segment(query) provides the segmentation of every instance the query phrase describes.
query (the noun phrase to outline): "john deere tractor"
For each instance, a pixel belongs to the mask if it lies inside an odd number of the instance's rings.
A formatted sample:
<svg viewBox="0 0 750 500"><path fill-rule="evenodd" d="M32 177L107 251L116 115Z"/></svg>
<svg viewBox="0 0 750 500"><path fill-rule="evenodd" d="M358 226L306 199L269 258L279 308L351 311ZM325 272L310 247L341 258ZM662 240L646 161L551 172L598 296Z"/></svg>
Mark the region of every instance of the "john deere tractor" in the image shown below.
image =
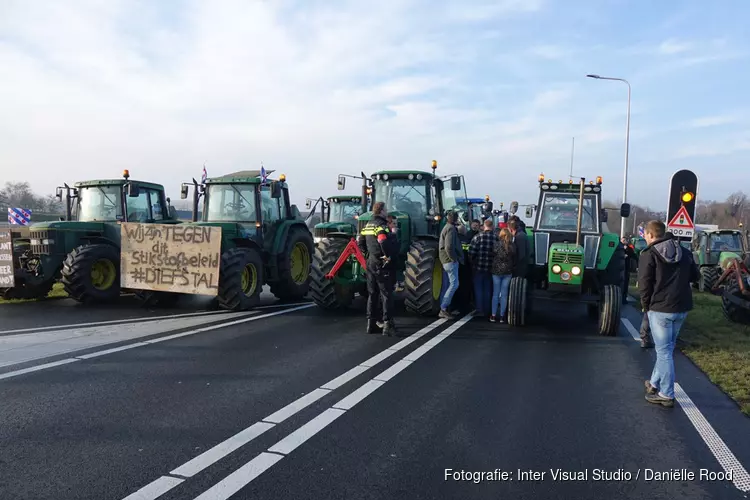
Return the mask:
<svg viewBox="0 0 750 500"><path fill-rule="evenodd" d="M362 179L362 213L358 218L357 233L372 219L372 206L375 202L384 201L388 214L396 218L401 252L396 260L397 279L405 281L404 299L407 310L420 315L436 315L439 311L439 302L443 292L443 268L438 256L438 238L445 221L444 215L447 210L460 210L458 198L466 198L461 176L456 175L440 178L436 175L437 163L433 161L432 172L411 170L391 171L378 171L368 178L363 174L359 177L340 175L338 185L340 190L344 188L347 177ZM366 295L366 280L363 256L356 247L354 236L338 233L328 233L317 245L313 262L311 292L315 304L325 309L335 309L348 306L356 293ZM370 206L366 205L367 194L371 194Z"/></svg>
<svg viewBox="0 0 750 500"><path fill-rule="evenodd" d="M356 234L357 220L361 212L362 200L362 195L343 195L330 197L326 200L319 198L311 209L312 200L308 199L306 208L313 213L318 206L320 206L321 218L321 222L315 225L313 229L313 235L315 244L319 243L326 236L331 233L341 234L349 237Z"/></svg>
<svg viewBox="0 0 750 500"><path fill-rule="evenodd" d="M125 169L122 179L85 181L57 188L56 197L61 200L65 197L66 215L61 221L35 223L28 228L28 238L22 237L13 243L18 256L15 262L15 287L5 293L8 298L41 298L47 295L56 281L60 278L67 294L78 302L89 303L101 303L117 299L120 294L120 222L139 222L169 224L178 222L161 185L130 179L129 171Z"/></svg>
<svg viewBox="0 0 750 500"><path fill-rule="evenodd" d="M263 285L268 284L273 295L282 300L302 299L308 292L313 239L296 205L290 204L290 197L285 175L281 174L277 180L269 180L258 171L241 171L210 179L200 184L193 178L193 221L185 224L220 227L222 231L220 271L217 300L220 308L237 311L251 309L259 304ZM182 183L181 199L187 198L191 183ZM197 220L201 198L203 198L202 221Z"/></svg>
<svg viewBox="0 0 750 500"><path fill-rule="evenodd" d="M741 230L733 229L716 229L714 230L703 230L694 232L691 244L695 262L699 265L700 271L699 281L695 284L700 291L710 292L725 268L724 263L734 259L745 260L750 254L750 250L746 247L745 236Z"/></svg>
<svg viewBox="0 0 750 500"><path fill-rule="evenodd" d="M586 303L591 318L598 318L598 331L600 335L612 336L618 334L622 296L621 289L624 267L624 251L617 235L608 231L607 223L607 213L602 206L602 177L588 183L583 178L577 183L547 180L542 173L539 177L539 195L538 208L533 229L527 229L531 252L527 279L516 277L511 280L509 297L508 320L510 325L524 325L531 310L531 299L537 297L549 299ZM620 215L625 218L630 215L630 204L623 204L620 209Z"/></svg>

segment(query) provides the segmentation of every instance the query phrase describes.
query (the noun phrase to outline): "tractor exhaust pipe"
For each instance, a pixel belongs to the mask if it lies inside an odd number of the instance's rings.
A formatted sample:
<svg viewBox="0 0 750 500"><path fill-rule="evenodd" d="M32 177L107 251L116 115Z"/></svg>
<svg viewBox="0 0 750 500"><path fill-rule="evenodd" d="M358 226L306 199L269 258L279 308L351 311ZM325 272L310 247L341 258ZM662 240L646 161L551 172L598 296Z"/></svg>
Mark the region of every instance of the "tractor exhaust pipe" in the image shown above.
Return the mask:
<svg viewBox="0 0 750 500"><path fill-rule="evenodd" d="M197 222L198 217L199 199L200 195L199 190L199 185L197 181L193 178L192 180L194 185L193 201L192 212L192 222Z"/></svg>
<svg viewBox="0 0 750 500"><path fill-rule="evenodd" d="M367 201L368 197L368 179L364 172L361 172L362 182L362 188L361 211L362 215L368 211Z"/></svg>
<svg viewBox="0 0 750 500"><path fill-rule="evenodd" d="M581 177L580 180L579 201L578 212L577 226L576 233L576 246L581 246L581 231L583 211L584 192L585 182L585 178Z"/></svg>

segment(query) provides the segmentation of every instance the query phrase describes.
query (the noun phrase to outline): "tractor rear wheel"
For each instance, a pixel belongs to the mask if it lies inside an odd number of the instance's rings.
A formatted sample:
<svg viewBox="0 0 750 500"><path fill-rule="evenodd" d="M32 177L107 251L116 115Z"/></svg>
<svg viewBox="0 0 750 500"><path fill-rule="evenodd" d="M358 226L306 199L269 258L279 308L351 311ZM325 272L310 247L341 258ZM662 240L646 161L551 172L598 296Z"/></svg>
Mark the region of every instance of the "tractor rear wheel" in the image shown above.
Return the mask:
<svg viewBox="0 0 750 500"><path fill-rule="evenodd" d="M511 280L509 290L507 312L507 318L509 326L524 326L526 323L526 316L529 311L528 300L528 282L526 278L522 277L513 277Z"/></svg>
<svg viewBox="0 0 750 500"><path fill-rule="evenodd" d="M235 311L247 310L258 305L263 285L263 261L258 251L251 248L236 247L227 251L222 255L217 299L220 308Z"/></svg>
<svg viewBox="0 0 750 500"><path fill-rule="evenodd" d="M599 303L599 312L598 329L599 335L606 336L616 336L619 331L621 316L622 295L621 288L616 285L604 285L601 291Z"/></svg>
<svg viewBox="0 0 750 500"><path fill-rule="evenodd" d="M333 279L328 279L324 276L330 272L348 244L348 240L341 238L324 238L316 246L312 263L310 293L315 304L324 309L329 310L347 307L351 304L354 294L353 287L338 283Z"/></svg>
<svg viewBox="0 0 750 500"><path fill-rule="evenodd" d="M730 297L738 298L748 302L748 299L743 296L736 281L731 282L725 286L722 296L722 311L725 317L731 322L743 324L750 324L750 310L740 307L729 300Z"/></svg>
<svg viewBox="0 0 750 500"><path fill-rule="evenodd" d="M404 275L405 283L405 307L409 312L424 316L436 316L440 311L440 304L442 295L443 279L443 267L438 255L438 242L431 240L417 240L412 243L408 251Z"/></svg>
<svg viewBox="0 0 750 500"><path fill-rule="evenodd" d="M63 264L61 272L61 281L67 294L76 301L83 303L101 303L110 302L120 297L120 254L118 249L108 244L88 244L77 247L69 253Z"/></svg>
<svg viewBox="0 0 750 500"><path fill-rule="evenodd" d="M709 292L713 289L714 285L718 280L719 276L719 268L712 266L704 266L700 268L700 275L698 285L698 290L702 292Z"/></svg>
<svg viewBox="0 0 750 500"><path fill-rule="evenodd" d="M309 293L311 277L311 258L314 246L313 239L308 230L299 227L294 227L289 230L283 252L279 255L277 263L279 280L269 283L271 291L276 297L282 300L298 300L303 298Z"/></svg>

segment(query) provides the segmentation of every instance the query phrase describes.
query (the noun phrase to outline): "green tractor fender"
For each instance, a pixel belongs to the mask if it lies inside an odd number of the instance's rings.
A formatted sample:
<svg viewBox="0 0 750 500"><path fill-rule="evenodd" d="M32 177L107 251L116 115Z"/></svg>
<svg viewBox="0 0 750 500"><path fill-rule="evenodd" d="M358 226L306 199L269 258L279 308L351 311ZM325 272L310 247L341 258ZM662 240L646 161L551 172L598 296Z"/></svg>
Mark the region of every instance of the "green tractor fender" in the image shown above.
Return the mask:
<svg viewBox="0 0 750 500"><path fill-rule="evenodd" d="M604 270L608 268L611 260L620 247L620 242L618 236L613 233L605 233L602 234L599 246L596 268L599 270Z"/></svg>
<svg viewBox="0 0 750 500"><path fill-rule="evenodd" d="M268 274L268 282L274 295L281 300L298 300L307 295L310 285L311 270L314 248L313 236L302 220L282 221L276 232L269 254L269 258L267 262Z"/></svg>

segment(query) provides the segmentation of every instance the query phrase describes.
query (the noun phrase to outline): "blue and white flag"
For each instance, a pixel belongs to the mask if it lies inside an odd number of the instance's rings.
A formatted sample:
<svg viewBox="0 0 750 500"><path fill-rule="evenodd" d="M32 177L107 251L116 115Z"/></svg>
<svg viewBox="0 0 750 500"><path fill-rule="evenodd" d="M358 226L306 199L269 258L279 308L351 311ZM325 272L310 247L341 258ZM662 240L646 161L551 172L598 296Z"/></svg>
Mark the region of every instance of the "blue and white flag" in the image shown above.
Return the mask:
<svg viewBox="0 0 750 500"><path fill-rule="evenodd" d="M207 171L204 162L203 169L201 179L201 184L203 184L206 182L207 178Z"/></svg>
<svg viewBox="0 0 750 500"><path fill-rule="evenodd" d="M644 226L639 226L638 229L638 234L640 238L644 238L645 236L645 230Z"/></svg>
<svg viewBox="0 0 750 500"><path fill-rule="evenodd" d="M8 207L8 220L9 224L15 225L19 225L28 226L30 223L32 210L28 209L18 208L12 208Z"/></svg>
<svg viewBox="0 0 750 500"><path fill-rule="evenodd" d="M261 179L261 184L264 185L267 183L267 178L268 174L267 174L265 169L263 165L261 165L260 173Z"/></svg>

